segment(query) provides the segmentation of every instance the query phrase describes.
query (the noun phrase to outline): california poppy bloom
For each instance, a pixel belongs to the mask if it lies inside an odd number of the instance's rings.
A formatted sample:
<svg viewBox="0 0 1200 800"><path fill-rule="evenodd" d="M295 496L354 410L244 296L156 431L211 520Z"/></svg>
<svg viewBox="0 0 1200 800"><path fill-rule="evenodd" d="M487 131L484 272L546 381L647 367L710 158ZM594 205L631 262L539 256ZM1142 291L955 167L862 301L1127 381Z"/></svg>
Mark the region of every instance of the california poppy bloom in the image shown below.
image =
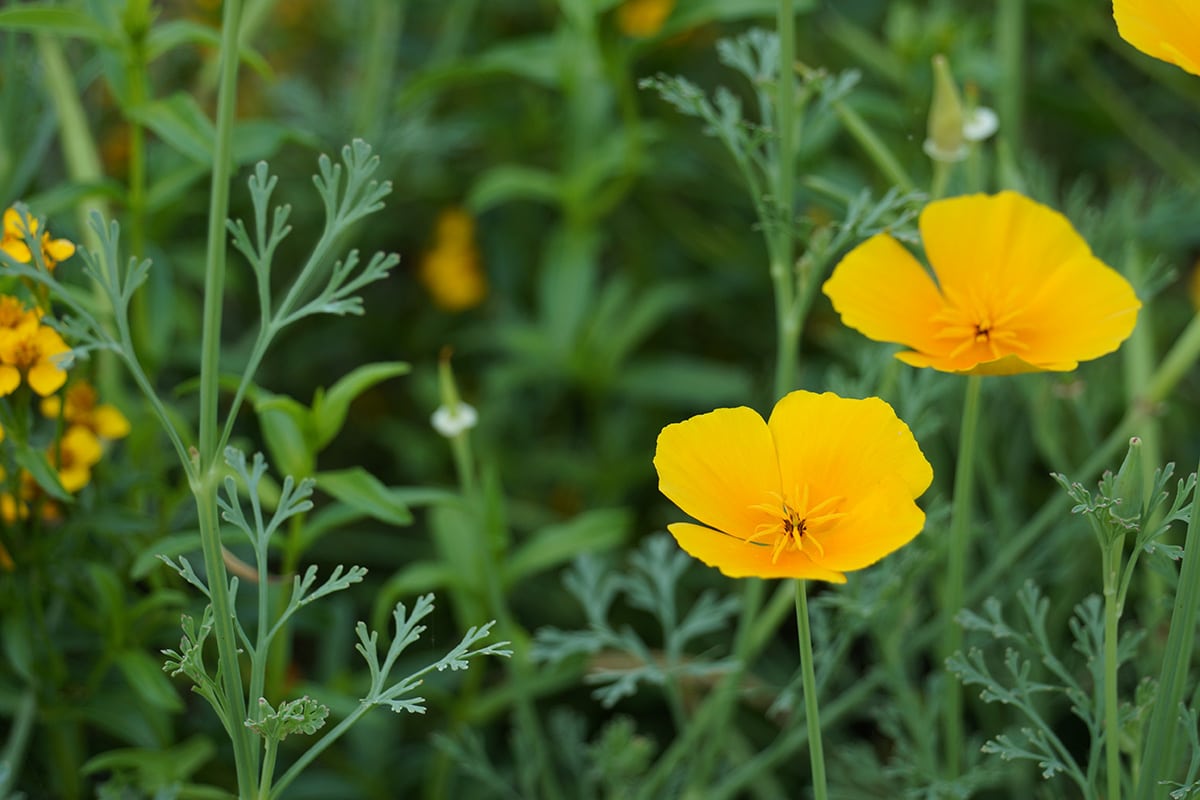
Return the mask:
<svg viewBox="0 0 1200 800"><path fill-rule="evenodd" d="M970 195L933 202L923 210L918 224L935 281L912 254L888 234L878 234L856 247L841 260L823 289L846 324L874 340L900 343L912 349L896 354L906 364L952 372L980 374L1009 374L1041 370L1070 371L1080 363L1113 352L1132 333L1140 305L1130 284L1114 270L1099 261L1063 214L1008 190L996 195Z"/></svg>
<svg viewBox="0 0 1200 800"><path fill-rule="evenodd" d="M1113 15L1120 35L1130 44L1147 55L1174 64L1195 75L1200 75L1200 6L1193 0L1113 0Z"/></svg>
<svg viewBox="0 0 1200 800"><path fill-rule="evenodd" d="M661 493L702 524L674 523L667 527L685 552L732 577L795 578L845 582L845 572L868 566L912 540L924 526L924 514L914 502L931 484L932 471L910 431L887 403L877 398L845 399L833 394L796 391L779 400L768 421L747 407L717 409L665 427L658 438L654 460Z"/></svg>

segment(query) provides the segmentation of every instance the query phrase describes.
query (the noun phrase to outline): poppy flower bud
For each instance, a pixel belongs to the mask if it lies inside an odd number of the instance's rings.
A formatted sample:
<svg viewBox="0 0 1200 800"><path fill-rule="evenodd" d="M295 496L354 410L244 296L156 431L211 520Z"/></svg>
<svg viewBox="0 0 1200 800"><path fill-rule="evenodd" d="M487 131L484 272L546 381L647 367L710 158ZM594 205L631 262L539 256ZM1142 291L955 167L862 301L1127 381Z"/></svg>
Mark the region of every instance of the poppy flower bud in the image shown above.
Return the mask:
<svg viewBox="0 0 1200 800"><path fill-rule="evenodd" d="M928 137L924 144L925 153L936 161L952 163L965 159L968 151L964 128L966 117L962 101L945 56L938 55L933 58L934 78L934 89L928 121Z"/></svg>
<svg viewBox="0 0 1200 800"><path fill-rule="evenodd" d="M1142 465L1142 443L1140 438L1132 437L1129 442L1128 451L1114 479L1114 499L1118 500L1120 505L1112 511L1127 519L1135 519L1141 515L1144 500Z"/></svg>

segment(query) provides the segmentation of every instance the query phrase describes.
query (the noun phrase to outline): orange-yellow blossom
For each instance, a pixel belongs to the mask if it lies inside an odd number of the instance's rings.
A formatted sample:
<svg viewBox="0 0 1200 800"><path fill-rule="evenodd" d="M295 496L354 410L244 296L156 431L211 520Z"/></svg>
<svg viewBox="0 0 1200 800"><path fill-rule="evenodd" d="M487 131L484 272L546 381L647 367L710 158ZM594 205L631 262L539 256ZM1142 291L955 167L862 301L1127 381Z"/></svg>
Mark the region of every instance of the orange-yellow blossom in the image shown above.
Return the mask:
<svg viewBox="0 0 1200 800"><path fill-rule="evenodd" d="M1195 0L1113 0L1113 14L1119 33L1128 43L1148 55L1175 65L1194 75L1200 75L1200 4Z"/></svg>
<svg viewBox="0 0 1200 800"><path fill-rule="evenodd" d="M47 453L51 465L55 467L60 483L67 492L76 493L89 483L91 478L91 469L102 457L102 448L100 442L94 433L80 424L68 427L59 441L51 446Z"/></svg>
<svg viewBox="0 0 1200 800"><path fill-rule="evenodd" d="M617 23L621 32L628 36L636 38L648 38L658 34L676 5L676 0L625 0L617 10Z"/></svg>
<svg viewBox="0 0 1200 800"><path fill-rule="evenodd" d="M747 407L718 409L666 427L659 435L654 459L661 493L702 524L676 523L667 526L681 547L691 555L731 577L795 578L845 582L845 572L864 568L912 540L924 526L924 514L914 501L931 485L932 471L912 434L887 403L878 398L845 399L833 394L796 391L779 400L768 421Z"/></svg>
<svg viewBox="0 0 1200 800"><path fill-rule="evenodd" d="M57 331L34 320L25 322L13 329L0 329L0 396L8 395L17 389L23 377L33 391L44 397L58 390L66 381L66 373L61 363L61 356L70 350Z"/></svg>
<svg viewBox="0 0 1200 800"><path fill-rule="evenodd" d="M41 410L44 416L51 418L61 417L69 425L78 425L86 428L103 439L114 440L127 436L130 431L130 423L120 410L110 404L98 404L96 391L91 384L84 380L77 380L65 391L65 399L56 395L45 397L41 402Z"/></svg>
<svg viewBox="0 0 1200 800"><path fill-rule="evenodd" d="M15 260L22 263L30 263L33 258L26 239L20 215L16 208L10 207L3 213L3 233L0 239L0 248ZM48 231L41 231L40 242L42 259L47 269L52 270L60 262L74 255L76 248L73 243L65 239L52 239ZM29 222L31 235L37 237L38 221L30 217Z"/></svg>
<svg viewBox="0 0 1200 800"><path fill-rule="evenodd" d="M909 251L890 235L878 234L855 248L839 263L823 288L846 325L875 340L900 343L912 349L896 354L906 364L952 372L980 374L1010 374L1041 370L1070 371L1080 363L1113 352L1132 333L1140 304L1130 284L1118 273L1097 259L1064 215L1019 194L1008 191L995 195L969 195L930 203L921 214L919 224L924 248L936 282Z"/></svg>
<svg viewBox="0 0 1200 800"><path fill-rule="evenodd" d="M439 215L433 247L425 253L420 264L419 277L439 307L452 312L462 311L479 305L485 298L487 291L487 280L480 263L480 254L475 243L473 218L462 209L448 208Z"/></svg>

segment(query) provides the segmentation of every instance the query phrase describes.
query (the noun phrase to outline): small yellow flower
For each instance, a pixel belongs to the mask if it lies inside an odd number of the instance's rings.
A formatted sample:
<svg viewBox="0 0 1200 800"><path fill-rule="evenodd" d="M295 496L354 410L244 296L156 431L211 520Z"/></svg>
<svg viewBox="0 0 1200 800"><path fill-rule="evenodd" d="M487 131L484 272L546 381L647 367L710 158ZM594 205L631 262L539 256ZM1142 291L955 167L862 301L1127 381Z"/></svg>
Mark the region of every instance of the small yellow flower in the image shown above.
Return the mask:
<svg viewBox="0 0 1200 800"><path fill-rule="evenodd" d="M1191 74L1200 75L1200 4L1193 0L1113 0L1113 15L1120 35L1131 45L1146 54L1178 66Z"/></svg>
<svg viewBox="0 0 1200 800"><path fill-rule="evenodd" d="M1127 280L1097 259L1064 215L1012 191L996 195L971 195L933 202L923 210L919 222L924 248L937 283L902 245L886 233L872 237L845 256L823 288L846 325L877 341L897 342L912 349L896 354L906 364L952 372L999 375L1041 370L1070 371L1081 362L1114 352L1132 332L1141 305Z"/></svg>
<svg viewBox="0 0 1200 800"><path fill-rule="evenodd" d="M3 213L3 231L0 248L16 261L29 264L33 258L26 239L20 215L16 208L10 207ZM53 270L56 264L73 256L77 246L65 239L52 239L48 231L42 231L40 239L41 255L47 269ZM36 237L38 232L38 224L35 219L29 218L30 234Z"/></svg>
<svg viewBox="0 0 1200 800"><path fill-rule="evenodd" d="M912 540L924 526L924 514L914 502L932 483L932 470L908 428L880 398L845 399L831 393L796 391L780 400L767 421L747 407L719 409L666 427L659 435L654 461L662 494L704 525L677 522L667 527L684 551L731 577L795 578L845 582L845 572L864 568Z"/></svg>
<svg viewBox="0 0 1200 800"><path fill-rule="evenodd" d="M113 440L127 436L130 431L130 424L127 418L112 404L97 404L97 394L91 384L84 380L77 380L66 390L65 400L57 395L53 395L43 398L40 407L44 416L55 419L61 417L69 425L78 425L86 428L102 439Z"/></svg>
<svg viewBox="0 0 1200 800"><path fill-rule="evenodd" d="M626 0L617 10L617 26L625 35L636 38L647 38L657 35L675 7L675 0Z"/></svg>
<svg viewBox="0 0 1200 800"><path fill-rule="evenodd" d="M450 208L442 212L437 222L434 245L423 257L419 272L419 278L439 307L452 312L462 311L479 305L487 294L487 282L480 263L480 256L474 240L474 220L461 209Z"/></svg>
<svg viewBox="0 0 1200 800"><path fill-rule="evenodd" d="M44 397L56 391L65 383L67 375L58 358L70 350L56 330L35 321L27 321L12 330L0 330L0 397L10 394L20 386L22 374L29 386L38 394Z"/></svg>
<svg viewBox="0 0 1200 800"><path fill-rule="evenodd" d="M0 295L0 335L7 331L12 331L29 322L36 323L40 316L39 310L27 310L22 301L17 297L9 295Z"/></svg>
<svg viewBox="0 0 1200 800"><path fill-rule="evenodd" d="M67 492L76 493L91 481L91 469L102 457L102 448L99 440L93 432L82 426L71 426L64 433L60 441L49 448L48 455L51 465L55 467L61 484Z"/></svg>

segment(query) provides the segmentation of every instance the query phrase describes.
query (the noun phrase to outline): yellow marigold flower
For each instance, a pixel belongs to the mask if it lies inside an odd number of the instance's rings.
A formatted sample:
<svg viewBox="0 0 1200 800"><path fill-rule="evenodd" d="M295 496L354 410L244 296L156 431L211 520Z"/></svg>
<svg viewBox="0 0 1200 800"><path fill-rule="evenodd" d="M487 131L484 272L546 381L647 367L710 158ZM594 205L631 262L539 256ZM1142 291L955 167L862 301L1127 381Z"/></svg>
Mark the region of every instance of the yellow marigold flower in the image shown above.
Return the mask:
<svg viewBox="0 0 1200 800"><path fill-rule="evenodd" d="M625 35L636 38L648 38L658 34L675 7L675 0L626 0L617 10L617 26Z"/></svg>
<svg viewBox="0 0 1200 800"><path fill-rule="evenodd" d="M91 384L84 380L77 380L66 390L65 399L56 395L43 398L40 405L43 416L55 419L61 417L69 425L78 425L86 428L103 439L114 440L127 436L131 430L129 420L112 404L97 404L97 394Z"/></svg>
<svg viewBox="0 0 1200 800"><path fill-rule="evenodd" d="M15 260L24 263L31 263L32 254L27 243L20 215L16 208L10 207L3 213L3 231L0 248ZM43 231L40 238L41 254L46 268L52 270L58 263L71 257L75 253L76 245L65 239L52 239L48 231ZM38 224L35 219L29 218L30 234L37 237Z"/></svg>
<svg viewBox="0 0 1200 800"><path fill-rule="evenodd" d="M487 281L481 267L479 253L474 241L474 221L465 211L452 208L442 212L438 219L434 245L423 257L419 272L420 279L438 306L448 311L462 311L479 305L487 294Z"/></svg>
<svg viewBox="0 0 1200 800"><path fill-rule="evenodd" d="M102 448L99 440L93 432L82 426L71 426L64 433L60 440L49 448L48 454L51 465L55 467L61 484L65 490L71 493L77 492L89 483L91 478L91 469L102 457Z"/></svg>
<svg viewBox="0 0 1200 800"><path fill-rule="evenodd" d="M1174 64L1195 75L1200 75L1200 5L1193 0L1113 0L1113 14L1119 33L1128 43L1150 56Z"/></svg>
<svg viewBox="0 0 1200 800"><path fill-rule="evenodd" d="M1132 333L1140 304L1127 280L1097 259L1064 215L1012 191L993 195L971 195L933 202L923 210L919 222L922 240L936 283L909 252L888 234L878 234L848 253L822 288L846 325L877 341L897 342L913 349L896 354L906 364L952 372L995 375L1044 370L1070 371L1080 363L1114 351Z"/></svg>
<svg viewBox="0 0 1200 800"><path fill-rule="evenodd" d="M662 494L704 525L677 522L667 527L682 548L692 556L732 577L795 578L845 582L845 572L868 566L912 540L924 526L924 514L914 502L932 483L932 470L911 433L887 403L877 398L858 400L796 390L778 401L768 421L747 407L718 409L666 427L659 435L654 461Z"/></svg>
<svg viewBox="0 0 1200 800"><path fill-rule="evenodd" d="M11 330L0 330L0 396L11 394L20 385L23 374L29 386L38 394L44 397L58 390L66 381L66 373L57 358L70 350L56 330L33 321L28 321Z"/></svg>
<svg viewBox="0 0 1200 800"><path fill-rule="evenodd" d="M27 310L21 300L17 297L9 295L0 295L0 336L6 331L12 331L24 324L31 322L37 323L41 313L37 310Z"/></svg>

